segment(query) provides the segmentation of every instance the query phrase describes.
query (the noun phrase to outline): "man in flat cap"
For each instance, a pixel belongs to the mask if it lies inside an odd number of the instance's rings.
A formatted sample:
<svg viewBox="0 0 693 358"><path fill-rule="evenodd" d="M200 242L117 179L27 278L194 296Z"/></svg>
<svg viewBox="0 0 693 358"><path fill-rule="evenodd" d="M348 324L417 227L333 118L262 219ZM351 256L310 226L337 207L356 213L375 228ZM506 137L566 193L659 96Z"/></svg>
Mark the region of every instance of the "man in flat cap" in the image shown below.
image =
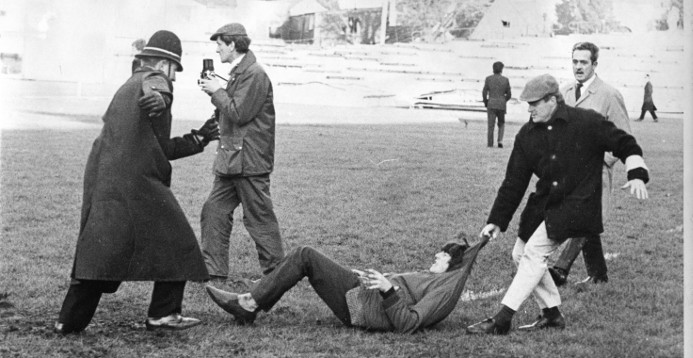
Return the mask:
<svg viewBox="0 0 693 358"><path fill-rule="evenodd" d="M115 293L122 281L155 281L145 326L149 330L176 330L189 328L199 324L201 320L181 315L186 281L203 281L209 279L195 234L170 188L172 171L169 161L200 153L209 142L218 138L217 123L208 120L201 128L183 136L171 138L171 110L175 73L183 70L181 63L181 42L173 32L163 30L155 33L136 57L142 61L132 75L117 91L103 117L103 129L93 144L85 169L81 222L71 276L71 282L54 329L61 334L76 333L85 329L91 321L103 293Z"/></svg>
<svg viewBox="0 0 693 358"><path fill-rule="evenodd" d="M600 234L603 230L601 210L602 168L604 153L610 151L626 165L628 182L625 187L638 199L646 199L648 195L645 184L650 178L642 156L642 150L633 137L594 111L566 106L554 77L546 74L530 79L519 98L529 104L530 121L522 126L516 137L504 179L499 190L485 226L479 235L494 237L505 231L521 201L533 175L537 176L536 190L529 197L520 219L518 235L512 254L517 267L517 272L502 301L502 307L495 316L468 327L466 332L484 334L507 334L510 330L513 315L532 293L541 311L535 322L517 328L522 331L565 328L565 320L558 308L561 302L559 292L548 270L547 259L566 238Z"/></svg>
<svg viewBox="0 0 693 358"><path fill-rule="evenodd" d="M233 23L222 26L209 38L216 43L221 62L231 64L228 84L223 88L216 78L199 80L201 89L210 96L217 113L220 131L220 140L213 166L214 178L211 192L202 209L201 222L202 251L208 271L214 281L225 281L229 274L229 242L233 224L233 213L240 203L243 207L243 223L255 243L263 275L271 272L284 257L284 252L278 224L270 194L270 174L273 170L275 141L275 113L272 84L266 72L257 62L255 55L248 49L251 42L242 24Z"/></svg>

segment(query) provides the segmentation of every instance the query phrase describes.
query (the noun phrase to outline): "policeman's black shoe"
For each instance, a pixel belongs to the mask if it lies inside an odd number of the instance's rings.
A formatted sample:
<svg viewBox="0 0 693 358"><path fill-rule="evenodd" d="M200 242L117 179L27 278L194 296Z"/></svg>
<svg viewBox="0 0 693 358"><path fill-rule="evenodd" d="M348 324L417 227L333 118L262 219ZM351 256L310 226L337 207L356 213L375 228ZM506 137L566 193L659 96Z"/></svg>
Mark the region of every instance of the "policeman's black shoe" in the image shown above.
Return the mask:
<svg viewBox="0 0 693 358"><path fill-rule="evenodd" d="M256 318L257 313L246 310L240 305L237 294L221 290L207 284L206 291L215 303L227 312L234 316L235 320L241 325L248 324L252 324Z"/></svg>
<svg viewBox="0 0 693 358"><path fill-rule="evenodd" d="M493 318L488 318L484 320L475 324L471 325L466 328L467 333L472 334L484 334L503 335L507 335L510 330L510 322L506 325L501 325L497 324Z"/></svg>
<svg viewBox="0 0 693 358"><path fill-rule="evenodd" d="M519 332L520 331L528 332L546 329L564 329L566 324L565 323L565 319L563 315L559 313L559 316L552 319L548 319L542 315L539 316L536 321L530 324L521 326L517 328Z"/></svg>
<svg viewBox="0 0 693 358"><path fill-rule="evenodd" d="M559 287L564 285L567 281L567 275L568 275L564 269L554 267L550 267L548 270L555 284Z"/></svg>
<svg viewBox="0 0 693 358"><path fill-rule="evenodd" d="M499 143L497 144L498 148L503 148L503 144L501 143Z"/></svg>

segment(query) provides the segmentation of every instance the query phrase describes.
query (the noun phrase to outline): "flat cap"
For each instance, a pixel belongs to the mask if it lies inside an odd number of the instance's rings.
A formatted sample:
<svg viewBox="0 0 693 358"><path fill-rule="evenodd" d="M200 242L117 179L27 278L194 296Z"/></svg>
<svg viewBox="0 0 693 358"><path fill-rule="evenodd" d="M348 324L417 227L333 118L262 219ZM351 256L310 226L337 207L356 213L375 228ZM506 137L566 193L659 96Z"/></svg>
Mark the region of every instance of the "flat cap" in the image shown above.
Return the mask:
<svg viewBox="0 0 693 358"><path fill-rule="evenodd" d="M230 35L228 36L238 35L247 36L246 30L242 24L238 23L231 23L223 26L216 31L209 39L216 42L217 37L224 35Z"/></svg>
<svg viewBox="0 0 693 358"><path fill-rule="evenodd" d="M546 95L559 93L559 86L554 77L548 74L545 74L538 76L531 79L527 82L519 98L523 101L530 102L535 102L545 97Z"/></svg>

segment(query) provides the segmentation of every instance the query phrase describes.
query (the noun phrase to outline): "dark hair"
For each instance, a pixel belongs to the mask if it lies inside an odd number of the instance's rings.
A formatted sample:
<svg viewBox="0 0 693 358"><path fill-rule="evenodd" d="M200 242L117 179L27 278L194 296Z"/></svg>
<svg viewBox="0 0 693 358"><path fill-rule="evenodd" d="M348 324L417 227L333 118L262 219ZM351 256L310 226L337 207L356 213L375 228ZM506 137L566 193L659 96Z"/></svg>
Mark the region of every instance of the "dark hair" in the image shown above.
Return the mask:
<svg viewBox="0 0 693 358"><path fill-rule="evenodd" d="M592 63L596 62L598 60L599 56L599 47L594 44L590 42L577 42L573 47L571 54L575 52L577 50L586 50L590 51L591 54L590 59Z"/></svg>
<svg viewBox="0 0 693 358"><path fill-rule="evenodd" d="M218 37L228 46L232 41L235 45L235 50L240 53L247 53L249 50L249 46L252 40L248 36L240 35L222 35Z"/></svg>
<svg viewBox="0 0 693 358"><path fill-rule="evenodd" d="M494 62L492 66L494 75L495 74L499 74L502 73L504 66L504 65L502 62L498 61L496 62Z"/></svg>
<svg viewBox="0 0 693 358"><path fill-rule="evenodd" d="M461 232L456 235L456 239L462 241L451 241L445 244L441 249L442 252L448 253L451 257L448 268L445 272L449 272L458 269L462 267L464 254L466 250L469 246L466 237L466 233Z"/></svg>

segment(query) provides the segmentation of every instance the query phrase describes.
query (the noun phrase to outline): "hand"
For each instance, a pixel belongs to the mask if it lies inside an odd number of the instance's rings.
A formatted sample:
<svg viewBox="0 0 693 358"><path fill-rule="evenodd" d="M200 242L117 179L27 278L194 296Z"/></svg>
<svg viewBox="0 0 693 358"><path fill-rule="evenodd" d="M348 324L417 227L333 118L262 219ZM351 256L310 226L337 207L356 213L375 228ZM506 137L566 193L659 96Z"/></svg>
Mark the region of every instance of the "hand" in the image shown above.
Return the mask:
<svg viewBox="0 0 693 358"><path fill-rule="evenodd" d="M372 269L366 269L367 273L363 277L363 281L367 289L377 289L381 292L386 292L393 287L389 280L385 276L379 272Z"/></svg>
<svg viewBox="0 0 693 358"><path fill-rule="evenodd" d="M620 188L625 189L630 188L630 194L635 195L637 199L648 199L648 194L645 183L639 179L634 179L629 181Z"/></svg>
<svg viewBox="0 0 693 358"><path fill-rule="evenodd" d="M203 91L209 95L213 94L213 93L222 88L223 87L219 84L218 80L214 79L205 78L203 79L199 79L198 81L198 85L201 89Z"/></svg>
<svg viewBox="0 0 693 358"><path fill-rule="evenodd" d="M156 91L151 91L143 96L138 100L138 104L143 111L147 113L149 117L157 117L161 115L166 108L166 102L164 99L162 94Z"/></svg>
<svg viewBox="0 0 693 358"><path fill-rule="evenodd" d="M500 232L500 227L494 224L487 224L482 230L479 236L482 237L489 237L492 239L496 239L498 236Z"/></svg>
<svg viewBox="0 0 693 358"><path fill-rule="evenodd" d="M191 131L194 135L202 137L202 143L206 146L209 142L214 140L218 140L220 135L219 131L218 124L215 117L212 117L207 120L199 130L193 130Z"/></svg>

